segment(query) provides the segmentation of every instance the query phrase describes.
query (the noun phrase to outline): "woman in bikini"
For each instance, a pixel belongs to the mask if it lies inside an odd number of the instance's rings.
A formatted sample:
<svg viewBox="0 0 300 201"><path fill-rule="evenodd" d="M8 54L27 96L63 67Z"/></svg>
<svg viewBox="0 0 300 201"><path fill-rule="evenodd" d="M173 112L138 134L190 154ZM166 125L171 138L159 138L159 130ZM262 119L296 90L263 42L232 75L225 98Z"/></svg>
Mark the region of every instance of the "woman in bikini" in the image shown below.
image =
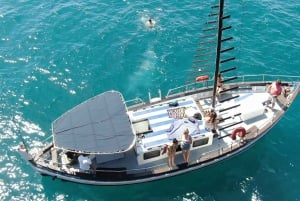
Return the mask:
<svg viewBox="0 0 300 201"><path fill-rule="evenodd" d="M176 138L174 138L173 141L172 145L168 146L167 147L168 161L170 169L171 168L174 166L175 166L175 156L178 145L178 142Z"/></svg>

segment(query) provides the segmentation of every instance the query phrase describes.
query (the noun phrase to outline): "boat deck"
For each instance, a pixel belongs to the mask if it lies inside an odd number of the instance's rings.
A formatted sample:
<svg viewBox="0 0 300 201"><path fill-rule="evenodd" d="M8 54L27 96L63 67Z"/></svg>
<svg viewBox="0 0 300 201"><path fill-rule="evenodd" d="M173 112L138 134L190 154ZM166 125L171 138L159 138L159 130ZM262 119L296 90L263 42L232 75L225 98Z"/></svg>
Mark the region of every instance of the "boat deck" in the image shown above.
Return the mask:
<svg viewBox="0 0 300 201"><path fill-rule="evenodd" d="M212 145L191 151L190 159L192 163L200 162L224 153L236 146L241 146L240 141L232 140L230 136L233 130L237 127L244 127L248 132L246 139L249 133L253 133L264 127L282 110L278 104L272 109L262 104L268 99L269 95L265 92L263 87L260 88L256 87L256 91L252 93L244 92L235 93L228 96L238 95L239 97L221 104L217 104L215 109L218 115L219 121L217 125L217 131L218 135L213 138ZM210 109L211 99L204 99L196 100L194 95L188 97L176 99L178 106L171 106L168 104L174 102L174 100L164 102L137 110L133 111L129 111L129 116L133 122L146 122L146 130L137 134L138 136L138 144L142 149L140 154L155 150L162 152L164 146L171 143L173 137L180 138L180 136L174 136L170 135L170 128L174 127L174 123L189 115L188 113L199 113L204 116L203 112ZM161 168L152 168L159 167L163 168L168 167L166 154L161 154L153 160L142 163L136 159L137 150L125 153L124 157L109 162L109 164L103 163L97 164L102 167L125 167L127 171L146 168L151 168L156 171ZM212 134L210 130L205 128L204 120L196 120L199 132L190 132L194 140L198 135ZM258 108L251 118L242 115L241 113L245 113L249 107ZM176 155L176 160L178 164L184 163L180 150ZM179 133L189 126L184 126ZM227 110L225 109L233 107L233 109ZM136 129L140 131L141 127ZM251 138L249 134L249 139Z"/></svg>
<svg viewBox="0 0 300 201"><path fill-rule="evenodd" d="M143 137L141 140L144 148L148 149L149 148L157 147L163 145L171 143L174 137L178 137L171 134L172 126L179 127L178 125L174 125L177 121L186 117L186 113L190 110L195 113L201 113L195 101L192 97L181 99L176 99L177 106L170 106L170 101L163 103L147 108L143 108L139 110L131 112L132 121L148 120L148 125L147 125L150 129L143 133ZM200 126L204 123L200 120L198 123L200 128L199 133L191 133L191 135L196 135L200 133L204 133L205 131L204 126ZM183 122L178 122L180 125ZM193 129L192 126L191 124L191 129Z"/></svg>
<svg viewBox="0 0 300 201"><path fill-rule="evenodd" d="M60 150L56 151L53 144L37 154L35 160L38 164L47 168L51 171L65 172L70 175L75 174L76 176L85 177L89 180L94 180L99 177L99 180L124 180L148 177L156 175L162 175L166 173L179 174L186 169L187 165L184 163L181 148L177 149L175 156L176 167L168 167L168 155L162 153L165 146L171 143L172 139L176 138L180 141L183 131L188 128L193 139L193 145L191 149L188 169L203 167L209 165L240 152L262 137L283 115L287 105L297 96L299 89L299 85L295 85L291 91L297 91L293 96L279 96L274 108L271 108L265 104L269 97L264 84L256 85L239 89L230 93L222 94L220 104L218 101L214 109L217 114L217 124L216 129L217 133L213 133L210 127L204 122L204 115L205 111L211 110L211 98L207 97L203 97L198 93L192 93L183 97L180 95L173 99L167 99L156 104L150 104L127 111L128 115L137 138L133 148L123 153L115 153L111 155L91 155L94 163L97 168L96 177L92 178L92 174L79 170L78 163L66 164L64 160L64 151ZM243 127L246 131L246 137L238 137L235 141L231 136L234 130L239 127ZM194 146L197 139L198 142L205 141L204 144ZM200 114L200 118L195 118L195 114ZM47 169L44 173L49 173ZM232 100L231 97L237 97ZM227 101L222 102L225 98Z"/></svg>

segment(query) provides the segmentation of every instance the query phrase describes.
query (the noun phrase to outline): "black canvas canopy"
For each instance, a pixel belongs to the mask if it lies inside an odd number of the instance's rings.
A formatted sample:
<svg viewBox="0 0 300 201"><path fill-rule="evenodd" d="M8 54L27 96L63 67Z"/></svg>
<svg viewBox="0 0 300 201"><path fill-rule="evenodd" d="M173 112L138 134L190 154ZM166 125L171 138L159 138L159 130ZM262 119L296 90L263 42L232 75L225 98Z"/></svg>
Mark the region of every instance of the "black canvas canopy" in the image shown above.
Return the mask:
<svg viewBox="0 0 300 201"><path fill-rule="evenodd" d="M64 114L52 123L52 127L55 146L63 149L82 152L95 153L110 153L123 152L131 148L135 141L135 136L132 130L131 124L127 113L127 109L122 96L119 92L113 91L109 91L96 96L78 105Z"/></svg>

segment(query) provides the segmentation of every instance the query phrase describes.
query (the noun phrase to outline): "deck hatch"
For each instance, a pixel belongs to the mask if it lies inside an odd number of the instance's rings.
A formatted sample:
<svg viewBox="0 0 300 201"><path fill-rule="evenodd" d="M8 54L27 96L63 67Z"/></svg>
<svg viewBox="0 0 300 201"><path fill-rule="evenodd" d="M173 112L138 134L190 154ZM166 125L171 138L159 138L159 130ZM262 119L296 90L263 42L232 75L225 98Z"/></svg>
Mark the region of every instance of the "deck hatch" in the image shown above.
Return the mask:
<svg viewBox="0 0 300 201"><path fill-rule="evenodd" d="M139 134L143 134L151 132L153 132L153 131L150 126L149 120L147 119L143 119L136 121L132 122L133 126L134 129L137 135Z"/></svg>

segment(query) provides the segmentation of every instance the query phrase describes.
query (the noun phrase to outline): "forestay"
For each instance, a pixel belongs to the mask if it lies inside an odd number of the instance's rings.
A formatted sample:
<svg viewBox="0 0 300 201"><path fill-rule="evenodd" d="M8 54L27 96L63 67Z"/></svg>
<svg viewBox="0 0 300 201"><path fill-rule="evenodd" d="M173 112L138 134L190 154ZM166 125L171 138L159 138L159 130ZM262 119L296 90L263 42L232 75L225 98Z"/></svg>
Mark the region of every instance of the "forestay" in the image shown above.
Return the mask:
<svg viewBox="0 0 300 201"><path fill-rule="evenodd" d="M119 92L113 91L108 91L92 98L80 104L67 112L53 122L52 126L54 141L54 145L57 147L69 150L92 153L108 153L123 152L129 149L134 145L135 139L127 113L127 109L122 96Z"/></svg>

